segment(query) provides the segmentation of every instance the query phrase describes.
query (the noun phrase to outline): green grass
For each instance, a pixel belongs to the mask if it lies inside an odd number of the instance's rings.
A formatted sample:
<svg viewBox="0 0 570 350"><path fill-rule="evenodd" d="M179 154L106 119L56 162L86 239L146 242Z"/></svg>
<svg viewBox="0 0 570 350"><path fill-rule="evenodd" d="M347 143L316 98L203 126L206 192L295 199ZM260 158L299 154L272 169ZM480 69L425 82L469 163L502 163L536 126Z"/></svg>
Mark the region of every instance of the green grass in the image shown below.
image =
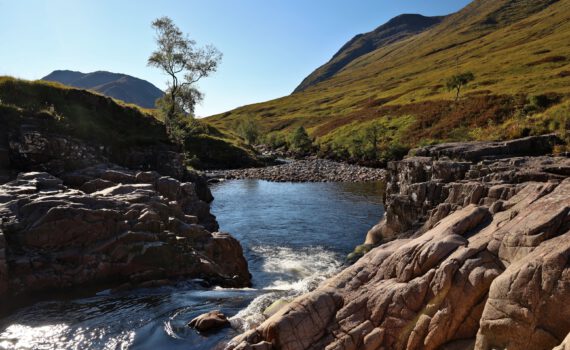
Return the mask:
<svg viewBox="0 0 570 350"><path fill-rule="evenodd" d="M83 90L68 87L55 83L39 81L30 81L20 80L8 77L0 77L0 102L6 108L17 109L24 115L30 116L34 115L53 120L53 126L63 130L75 137L114 146L128 146L135 145L140 146L159 143L169 143L163 124L155 119L153 115L133 105L126 105L104 96Z"/></svg>
<svg viewBox="0 0 570 350"><path fill-rule="evenodd" d="M27 118L33 118L41 121L44 128L70 135L89 142L117 148L141 147L161 144L172 145L164 126L156 111L145 109L89 91L65 86L57 83L41 81L29 81L6 77L0 77L0 121L15 126L20 125ZM197 167L232 167L249 166L257 164L251 151L234 137L200 121L188 119L193 125L193 133L187 138L185 148L186 155Z"/></svg>
<svg viewBox="0 0 570 350"><path fill-rule="evenodd" d="M357 59L330 79L313 86L302 92L265 102L239 108L233 111L207 118L207 122L227 132L241 118L252 118L258 122L264 134L277 133L286 135L302 124L320 144L346 144L346 134L361 129L372 120L380 121L394 117L410 116L414 120L398 127L399 141L411 146L432 142L493 138L502 139L517 136L516 132L485 133L491 127L506 128L520 116L520 108L529 96L548 93L557 95L563 104L570 92L570 0L561 0L552 4L552 0L490 1L478 0L426 32L378 49ZM466 71L474 72L475 80L462 92L462 99L458 105L453 104L454 93L446 91L445 82L451 75ZM550 123L550 114L528 118L525 123ZM545 129L538 126L528 125L532 132ZM482 132L471 131L479 128Z"/></svg>

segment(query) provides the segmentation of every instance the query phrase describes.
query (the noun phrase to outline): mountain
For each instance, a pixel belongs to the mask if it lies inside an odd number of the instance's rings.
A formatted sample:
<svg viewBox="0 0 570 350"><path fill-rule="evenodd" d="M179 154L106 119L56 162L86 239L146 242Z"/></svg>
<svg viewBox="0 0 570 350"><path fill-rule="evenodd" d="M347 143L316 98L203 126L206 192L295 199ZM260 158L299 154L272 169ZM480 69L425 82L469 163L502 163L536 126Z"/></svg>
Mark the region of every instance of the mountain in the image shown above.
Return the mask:
<svg viewBox="0 0 570 350"><path fill-rule="evenodd" d="M357 157L362 145L363 130L375 125L381 127L383 147L388 151L407 149L420 145L450 141L485 140L501 140L551 132L570 128L569 121L564 117L570 109L570 45L570 0L475 0L463 9L444 18L438 23L421 32L383 45L351 61L330 77L288 96L265 102L246 106L205 119L215 126L230 131L238 121L247 118L256 121L262 133L270 140L287 138L293 129L304 126L324 154L340 158ZM463 89L459 100L455 102L455 94L446 89L446 82L451 76L464 72L472 72L476 79Z"/></svg>
<svg viewBox="0 0 570 350"><path fill-rule="evenodd" d="M428 17L417 14L405 14L394 18L370 32L356 36L348 42L333 56L331 60L317 69L302 81L302 83L295 89L294 93L306 90L308 88L333 76L345 67L351 62L358 58L379 48L395 42L403 40L408 37L419 33L442 21L444 17Z"/></svg>
<svg viewBox="0 0 570 350"><path fill-rule="evenodd" d="M164 93L154 85L147 81L124 74L101 71L90 73L84 73L66 70L57 70L42 78L42 80L58 82L62 84L95 91L107 96L111 97L146 108L154 108L156 99L162 97Z"/></svg>

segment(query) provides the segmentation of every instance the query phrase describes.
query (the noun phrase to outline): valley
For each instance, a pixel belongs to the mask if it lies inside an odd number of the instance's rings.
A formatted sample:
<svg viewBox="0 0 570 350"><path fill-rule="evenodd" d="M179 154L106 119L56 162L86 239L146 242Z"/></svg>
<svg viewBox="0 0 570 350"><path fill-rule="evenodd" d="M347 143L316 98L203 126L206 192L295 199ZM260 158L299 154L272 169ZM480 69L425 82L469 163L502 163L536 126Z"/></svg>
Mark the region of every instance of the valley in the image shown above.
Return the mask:
<svg viewBox="0 0 570 350"><path fill-rule="evenodd" d="M20 29L0 32L10 54L0 56L0 65L29 79L0 74L0 349L392 350L569 350L570 342L570 0L474 0L460 4L445 0L424 3L363 0L359 7L325 1L271 3L175 2L141 2L127 8L123 2L60 2L28 7L8 1L0 23ZM201 104L229 106L219 98L251 100L252 91L276 92L305 59L326 46L314 44L335 35L344 39L334 55L292 86L288 95L199 119ZM361 34L344 32L378 16L384 19ZM417 5L426 15L408 11Z"/></svg>

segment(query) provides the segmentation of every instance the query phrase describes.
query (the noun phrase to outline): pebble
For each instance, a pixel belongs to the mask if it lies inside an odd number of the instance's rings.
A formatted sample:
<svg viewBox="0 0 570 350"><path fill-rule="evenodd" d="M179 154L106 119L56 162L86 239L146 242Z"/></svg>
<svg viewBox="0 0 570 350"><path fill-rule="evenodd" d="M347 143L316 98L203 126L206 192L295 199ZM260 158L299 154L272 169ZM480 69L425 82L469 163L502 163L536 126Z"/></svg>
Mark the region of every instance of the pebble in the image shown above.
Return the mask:
<svg viewBox="0 0 570 350"><path fill-rule="evenodd" d="M224 170L207 172L207 176L212 179L258 179L276 182L366 182L383 181L386 173L384 169L370 168L327 160L321 159L314 159L310 160L301 160L289 162L284 164L260 168L255 168L232 170Z"/></svg>

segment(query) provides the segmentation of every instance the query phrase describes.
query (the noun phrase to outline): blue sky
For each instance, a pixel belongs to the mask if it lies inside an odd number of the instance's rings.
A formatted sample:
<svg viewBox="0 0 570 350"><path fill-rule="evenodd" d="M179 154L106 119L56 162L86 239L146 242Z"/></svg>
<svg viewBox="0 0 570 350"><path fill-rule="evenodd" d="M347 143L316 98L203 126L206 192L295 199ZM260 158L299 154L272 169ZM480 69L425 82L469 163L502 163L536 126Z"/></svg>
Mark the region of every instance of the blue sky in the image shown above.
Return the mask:
<svg viewBox="0 0 570 350"><path fill-rule="evenodd" d="M207 97L197 108L198 116L205 116L226 111L242 105L269 100L289 94L306 75L325 62L347 41L358 33L369 31L393 17L403 13L420 13L426 15L441 15L456 11L468 4L470 0L409 0L405 1L377 0L148 0L0 0L0 75L8 75L28 79L38 79L57 69L68 69L86 72L105 70L124 73L148 80L163 89L166 79L159 71L146 65L146 60L154 48L154 34L150 26L153 19L165 15L171 17L179 27L200 44L214 44L225 56L218 72L198 84Z"/></svg>

